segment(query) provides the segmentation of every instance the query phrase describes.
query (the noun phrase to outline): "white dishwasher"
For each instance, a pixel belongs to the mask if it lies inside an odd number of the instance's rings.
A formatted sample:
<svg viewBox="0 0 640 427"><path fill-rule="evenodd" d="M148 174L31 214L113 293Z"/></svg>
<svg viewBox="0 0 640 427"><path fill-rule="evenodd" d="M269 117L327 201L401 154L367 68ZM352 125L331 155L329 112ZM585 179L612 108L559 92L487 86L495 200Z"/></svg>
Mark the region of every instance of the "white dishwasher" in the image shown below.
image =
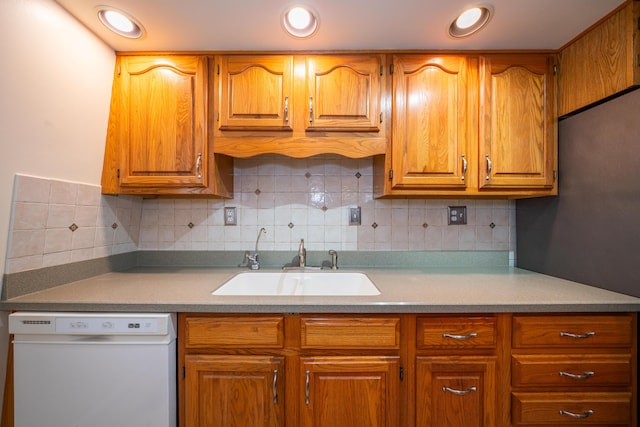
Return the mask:
<svg viewBox="0 0 640 427"><path fill-rule="evenodd" d="M176 347L175 314L17 312L9 315L9 332L14 335L14 407L15 427L175 427L177 423L176 382Z"/></svg>

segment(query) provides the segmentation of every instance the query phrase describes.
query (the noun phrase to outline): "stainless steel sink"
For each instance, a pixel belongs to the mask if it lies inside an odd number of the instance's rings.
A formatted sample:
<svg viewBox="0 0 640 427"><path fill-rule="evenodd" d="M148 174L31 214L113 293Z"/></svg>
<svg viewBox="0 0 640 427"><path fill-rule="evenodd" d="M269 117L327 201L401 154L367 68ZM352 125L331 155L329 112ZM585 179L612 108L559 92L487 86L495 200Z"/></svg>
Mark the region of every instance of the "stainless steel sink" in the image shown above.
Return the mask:
<svg viewBox="0 0 640 427"><path fill-rule="evenodd" d="M268 271L240 272L211 293L217 296L372 296L381 294L379 290L366 274L358 272L317 271L295 270L286 270L282 271Z"/></svg>

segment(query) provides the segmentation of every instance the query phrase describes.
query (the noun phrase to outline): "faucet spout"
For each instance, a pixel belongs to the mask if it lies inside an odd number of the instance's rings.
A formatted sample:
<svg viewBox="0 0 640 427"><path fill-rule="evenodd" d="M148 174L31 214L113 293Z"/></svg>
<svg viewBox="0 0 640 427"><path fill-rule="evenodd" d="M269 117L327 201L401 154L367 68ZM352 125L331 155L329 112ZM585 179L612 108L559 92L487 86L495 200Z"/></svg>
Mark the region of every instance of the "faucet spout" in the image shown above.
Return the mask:
<svg viewBox="0 0 640 427"><path fill-rule="evenodd" d="M257 255L258 251L258 245L260 238L263 233L266 234L266 230L264 227L260 229L257 236L255 247L255 252Z"/></svg>
<svg viewBox="0 0 640 427"><path fill-rule="evenodd" d="M306 250L304 246L304 239L300 239L300 242L298 251L299 263L299 267L305 267L306 261Z"/></svg>
<svg viewBox="0 0 640 427"><path fill-rule="evenodd" d="M261 228L258 233L255 246L255 250L252 254L249 250L245 252L245 259L244 263L239 266L246 266L253 270L260 270L260 264L258 250L258 245L260 238L263 233L266 234L266 228Z"/></svg>

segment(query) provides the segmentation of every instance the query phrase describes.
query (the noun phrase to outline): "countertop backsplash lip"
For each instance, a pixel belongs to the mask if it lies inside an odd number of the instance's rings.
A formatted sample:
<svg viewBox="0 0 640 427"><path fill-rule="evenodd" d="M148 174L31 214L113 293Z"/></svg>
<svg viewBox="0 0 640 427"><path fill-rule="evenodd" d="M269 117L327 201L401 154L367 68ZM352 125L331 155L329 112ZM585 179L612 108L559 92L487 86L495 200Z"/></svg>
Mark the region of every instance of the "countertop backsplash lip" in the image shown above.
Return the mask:
<svg viewBox="0 0 640 427"><path fill-rule="evenodd" d="M2 301L9 299L110 272L123 271L138 267L231 268L239 272L249 270L239 266L242 262L245 251L135 251L127 253L21 272L5 274L3 278ZM339 251L339 266L343 269L373 268L402 269L445 268L459 268L512 267L510 251ZM264 269L279 269L292 260L296 253L289 251L260 251L261 261ZM324 251L308 251L307 258L310 265L320 265L329 257Z"/></svg>

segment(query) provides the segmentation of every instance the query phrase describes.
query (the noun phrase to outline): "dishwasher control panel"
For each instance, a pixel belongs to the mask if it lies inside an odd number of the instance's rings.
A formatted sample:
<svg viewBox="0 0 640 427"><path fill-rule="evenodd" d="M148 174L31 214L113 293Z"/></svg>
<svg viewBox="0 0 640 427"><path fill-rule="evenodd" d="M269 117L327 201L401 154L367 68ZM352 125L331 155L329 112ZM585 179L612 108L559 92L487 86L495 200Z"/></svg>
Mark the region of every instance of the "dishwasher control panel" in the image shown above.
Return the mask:
<svg viewBox="0 0 640 427"><path fill-rule="evenodd" d="M160 333L158 319L152 318L126 317L128 318L107 318L85 317L57 317L55 323L55 332L66 334L89 334L93 335L98 334L156 334Z"/></svg>
<svg viewBox="0 0 640 427"><path fill-rule="evenodd" d="M21 312L9 315L9 332L15 334L49 334L82 335L167 335L173 330L171 314L149 314L111 313L37 313Z"/></svg>

